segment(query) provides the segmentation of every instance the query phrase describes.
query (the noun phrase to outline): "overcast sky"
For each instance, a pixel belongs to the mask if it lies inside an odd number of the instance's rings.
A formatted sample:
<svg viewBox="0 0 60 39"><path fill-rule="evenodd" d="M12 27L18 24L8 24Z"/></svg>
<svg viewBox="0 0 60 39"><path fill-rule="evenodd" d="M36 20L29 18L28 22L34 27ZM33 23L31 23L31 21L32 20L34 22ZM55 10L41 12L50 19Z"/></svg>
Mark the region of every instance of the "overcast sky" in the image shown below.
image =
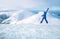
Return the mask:
<svg viewBox="0 0 60 39"><path fill-rule="evenodd" d="M59 7L60 9L60 0L0 0L0 9L14 9L27 8L40 8L38 9L42 8L40 9L44 8L48 8L46 7L52 8L50 7L54 8L52 7L58 8Z"/></svg>

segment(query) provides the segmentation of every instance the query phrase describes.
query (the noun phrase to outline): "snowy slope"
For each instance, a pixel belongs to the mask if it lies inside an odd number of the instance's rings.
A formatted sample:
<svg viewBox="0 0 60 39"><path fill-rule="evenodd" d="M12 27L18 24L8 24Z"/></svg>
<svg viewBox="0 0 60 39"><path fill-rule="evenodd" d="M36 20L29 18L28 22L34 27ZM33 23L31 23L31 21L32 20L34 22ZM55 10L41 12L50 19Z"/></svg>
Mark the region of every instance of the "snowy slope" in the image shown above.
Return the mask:
<svg viewBox="0 0 60 39"><path fill-rule="evenodd" d="M41 14L42 16L43 12L39 12L39 14L36 14L27 18L20 21L18 21L14 23L13 22L10 24L3 24L5 25L0 24L0 39L60 39L60 23L59 25L60 21L60 20L51 16L52 15L47 14L47 18L49 23L47 25L44 21L41 25L40 23L41 19Z"/></svg>
<svg viewBox="0 0 60 39"><path fill-rule="evenodd" d="M6 23L5 24L9 22L9 23L14 22L15 22L19 19L16 18L18 18L18 14L24 11L25 10L19 10L19 11L8 13L6 14L9 15L10 15L10 17L2 22L2 23Z"/></svg>
<svg viewBox="0 0 60 39"><path fill-rule="evenodd" d="M13 24L9 25L0 25L0 39L60 39L60 26L58 25L42 25L30 24L18 24L12 25Z"/></svg>
<svg viewBox="0 0 60 39"><path fill-rule="evenodd" d="M18 21L22 20L35 14L35 13L29 10L25 10L27 9L23 10L24 9L21 10L20 10L10 13L10 17L2 22L3 23L7 24L6 23L8 22L12 24L12 21L14 23Z"/></svg>
<svg viewBox="0 0 60 39"><path fill-rule="evenodd" d="M39 22L41 16L40 15L42 14L38 13L40 14L36 14L34 15L29 17L17 22L17 24L20 23L35 23Z"/></svg>
<svg viewBox="0 0 60 39"><path fill-rule="evenodd" d="M27 24L29 23L34 24L40 24L41 19L42 21L42 16L40 15L43 15L43 12L39 12L39 13L29 17L20 21L16 22L18 24L22 23ZM60 19L58 19L52 16L48 13L47 15L47 19L49 23L47 24L51 25L52 23L52 25L56 24L57 25L58 24L59 26L60 20ZM44 20L42 24L44 24L42 25L46 24Z"/></svg>
<svg viewBox="0 0 60 39"><path fill-rule="evenodd" d="M40 24L41 19L42 21L42 16L40 16L44 13L42 12L40 12L36 14L32 12L29 10L30 11L26 10L20 10L16 12L15 12L12 14L10 14L10 18L7 19L2 22L3 23L8 23L9 22L11 24L22 24L20 23L27 24L29 23L34 24ZM51 16L51 13L48 13L47 15L47 19L49 23L47 24L54 24L52 25L56 24L59 24L60 23L60 19L56 18L53 16ZM46 24L44 20L42 24Z"/></svg>

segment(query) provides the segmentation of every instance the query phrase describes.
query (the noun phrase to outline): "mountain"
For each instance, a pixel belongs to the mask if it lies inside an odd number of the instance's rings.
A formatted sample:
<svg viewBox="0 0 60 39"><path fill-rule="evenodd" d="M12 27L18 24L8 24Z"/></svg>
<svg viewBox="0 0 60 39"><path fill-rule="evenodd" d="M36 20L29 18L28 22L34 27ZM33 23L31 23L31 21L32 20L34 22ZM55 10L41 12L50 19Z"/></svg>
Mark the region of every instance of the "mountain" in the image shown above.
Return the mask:
<svg viewBox="0 0 60 39"><path fill-rule="evenodd" d="M39 12L39 13L29 17L24 19L20 21L15 22L18 24L22 23L27 24L29 23L34 24L40 24L40 22L42 19L41 14L42 16L43 12ZM49 23L47 24L53 24L51 25L58 24L60 23L60 19L56 18L52 16L50 16L52 15L48 13L47 15L47 19ZM42 25L46 24L44 20L42 24L44 24Z"/></svg>
<svg viewBox="0 0 60 39"><path fill-rule="evenodd" d="M14 20L14 18L17 19L15 17L19 16L20 13L19 12L21 12L22 13L22 16L24 13L23 13L24 10L23 11L18 11L18 12L14 13L14 15L12 14L11 17L7 20L5 22L8 22L9 20L11 21L10 24L0 24L0 39L60 39L60 19L57 18L53 16L50 13L47 14L47 20L48 20L48 24L46 24L44 20L42 24L40 22L42 18L41 15L43 14L43 12L40 12L36 14L32 14L31 16L29 13L28 15L30 15L30 16L27 17L24 17L24 19L21 20L18 20L16 21L16 20ZM27 14L23 15L26 16ZM16 13L19 13L19 14L16 14ZM18 17L19 19L20 17ZM26 12L25 12L26 13Z"/></svg>

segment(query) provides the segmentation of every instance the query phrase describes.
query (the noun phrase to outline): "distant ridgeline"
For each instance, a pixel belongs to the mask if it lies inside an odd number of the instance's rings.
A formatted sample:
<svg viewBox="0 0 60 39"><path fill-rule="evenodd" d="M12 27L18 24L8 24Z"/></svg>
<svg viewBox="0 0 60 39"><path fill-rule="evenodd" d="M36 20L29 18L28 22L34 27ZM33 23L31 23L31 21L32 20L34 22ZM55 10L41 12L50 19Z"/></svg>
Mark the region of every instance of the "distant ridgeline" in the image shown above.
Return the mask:
<svg viewBox="0 0 60 39"><path fill-rule="evenodd" d="M50 14L55 17L60 19L60 10L52 10L48 12L50 13L48 14Z"/></svg>
<svg viewBox="0 0 60 39"><path fill-rule="evenodd" d="M13 12L17 10L15 10L0 10L0 12Z"/></svg>

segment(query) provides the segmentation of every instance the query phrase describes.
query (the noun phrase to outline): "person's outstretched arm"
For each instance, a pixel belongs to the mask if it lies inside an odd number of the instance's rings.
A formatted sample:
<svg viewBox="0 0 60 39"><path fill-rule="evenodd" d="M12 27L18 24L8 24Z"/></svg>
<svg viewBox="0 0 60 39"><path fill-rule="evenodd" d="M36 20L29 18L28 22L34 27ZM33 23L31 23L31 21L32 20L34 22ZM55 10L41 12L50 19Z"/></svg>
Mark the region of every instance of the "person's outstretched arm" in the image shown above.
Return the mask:
<svg viewBox="0 0 60 39"><path fill-rule="evenodd" d="M47 8L46 13L48 12L49 8Z"/></svg>

